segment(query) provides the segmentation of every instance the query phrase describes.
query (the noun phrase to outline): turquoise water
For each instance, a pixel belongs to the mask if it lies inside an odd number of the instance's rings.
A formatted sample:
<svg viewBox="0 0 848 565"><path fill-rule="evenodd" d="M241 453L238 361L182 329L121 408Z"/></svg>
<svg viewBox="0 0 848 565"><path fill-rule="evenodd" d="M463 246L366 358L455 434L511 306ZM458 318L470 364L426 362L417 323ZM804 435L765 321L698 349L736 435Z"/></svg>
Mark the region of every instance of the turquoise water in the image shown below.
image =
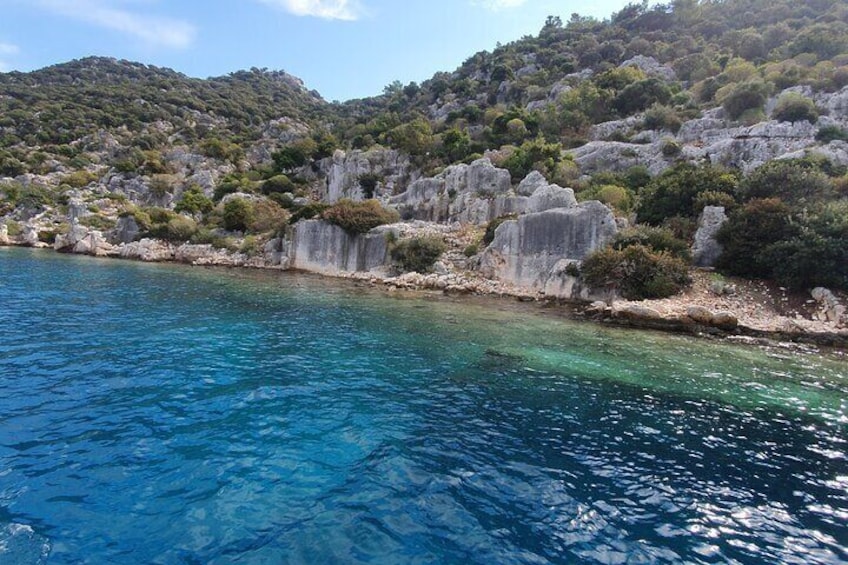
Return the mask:
<svg viewBox="0 0 848 565"><path fill-rule="evenodd" d="M503 301L460 300L428 295L398 295L305 275L164 266L76 257L18 249L0 249L0 564L13 563L838 563L848 561L848 361L838 356L805 356L652 333L621 331L562 318L555 310Z"/></svg>

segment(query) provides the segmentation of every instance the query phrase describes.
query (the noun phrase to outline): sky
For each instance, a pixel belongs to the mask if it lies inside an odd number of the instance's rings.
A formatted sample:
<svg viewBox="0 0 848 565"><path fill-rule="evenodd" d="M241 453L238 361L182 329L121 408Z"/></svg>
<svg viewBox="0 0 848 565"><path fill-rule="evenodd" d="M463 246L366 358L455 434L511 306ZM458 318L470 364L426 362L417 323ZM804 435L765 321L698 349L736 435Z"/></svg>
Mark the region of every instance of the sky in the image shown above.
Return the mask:
<svg viewBox="0 0 848 565"><path fill-rule="evenodd" d="M325 99L341 101L380 94L385 86L396 80L406 83L424 81L439 71L452 71L474 53L539 32L548 15L558 15L566 22L572 13L604 19L629 4L630 0L359 0L0 0L0 72L27 71L88 56L106 56L170 68L193 77L206 78L254 67L285 71L304 80L306 87L317 90Z"/></svg>

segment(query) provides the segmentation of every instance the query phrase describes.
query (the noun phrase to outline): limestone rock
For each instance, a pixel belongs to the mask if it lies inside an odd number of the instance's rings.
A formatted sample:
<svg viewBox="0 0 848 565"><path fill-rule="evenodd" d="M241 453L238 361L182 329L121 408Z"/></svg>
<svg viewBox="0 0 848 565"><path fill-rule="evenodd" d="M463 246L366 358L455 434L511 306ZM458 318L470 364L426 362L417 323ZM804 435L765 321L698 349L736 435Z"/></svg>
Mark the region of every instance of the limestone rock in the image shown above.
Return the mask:
<svg viewBox="0 0 848 565"><path fill-rule="evenodd" d="M364 197L360 183L360 176L367 174L374 174L380 179L375 190L375 197L387 197L402 189L406 189L410 181L414 180L416 175L408 158L397 151L385 149L376 149L367 151L355 150L347 152L337 150L331 158L322 160L318 165L321 172L326 175L326 184L320 195L322 199L332 203L344 198L361 201Z"/></svg>
<svg viewBox="0 0 848 565"><path fill-rule="evenodd" d="M523 196L531 196L537 189L548 186L548 183L545 177L540 172L533 170L521 181L516 189L516 194Z"/></svg>
<svg viewBox="0 0 848 565"><path fill-rule="evenodd" d="M390 226L379 226L366 234L352 235L341 228L322 220L299 221L293 228L290 249L290 263L292 268L305 270L328 275L355 272L385 271L390 263L388 248L388 235L396 231Z"/></svg>
<svg viewBox="0 0 848 565"><path fill-rule="evenodd" d="M40 242L39 237L39 231L38 227L32 224L28 224L23 227L22 236L21 238L25 245L31 247L39 247Z"/></svg>
<svg viewBox="0 0 848 565"><path fill-rule="evenodd" d="M713 267L723 251L722 247L715 238L721 226L728 220L724 207L718 206L706 206L699 219L692 249L693 265L700 267Z"/></svg>
<svg viewBox="0 0 848 565"><path fill-rule="evenodd" d="M641 55L637 55L618 65L621 67L637 67L649 76L656 77L668 81L674 81L678 79L675 72L671 67L662 64L652 57Z"/></svg>
<svg viewBox="0 0 848 565"><path fill-rule="evenodd" d="M707 308L700 306L689 306L687 309L687 316L697 323L705 325L711 325L713 317L713 313Z"/></svg>
<svg viewBox="0 0 848 565"><path fill-rule="evenodd" d="M138 236L140 232L140 228L135 219L131 216L119 217L115 228L112 233L112 240L118 243L128 243L135 240Z"/></svg>
<svg viewBox="0 0 848 565"><path fill-rule="evenodd" d="M527 203L526 213L536 213L557 208L569 208L577 206L577 200L572 189L559 187L558 185L547 185L537 189L532 195Z"/></svg>
<svg viewBox="0 0 848 565"><path fill-rule="evenodd" d="M735 329L738 325L738 319L733 313L726 311L713 312L705 307L699 306L688 306L686 313L687 317L696 323L705 326L715 327L720 329L729 331Z"/></svg>
<svg viewBox="0 0 848 565"><path fill-rule="evenodd" d="M4 223L0 225L0 245L10 245L11 242L8 233L8 226Z"/></svg>
<svg viewBox="0 0 848 565"><path fill-rule="evenodd" d="M538 213L520 216L517 220L503 222L496 230L494 240L481 256L481 270L485 276L513 284L522 289L532 291L553 291L559 288L554 295L564 298L575 298L576 287L560 277L567 274L567 265L560 262L564 260L581 260L590 252L604 245L615 235L617 228L612 212L600 202L591 201L569 208L558 208ZM548 283L555 274L562 282Z"/></svg>
<svg viewBox="0 0 848 565"><path fill-rule="evenodd" d="M816 287L811 292L812 297L819 304L819 310L816 314L816 318L820 320L832 322L840 326L848 323L848 318L846 318L846 308L829 289L821 287Z"/></svg>
<svg viewBox="0 0 848 565"><path fill-rule="evenodd" d="M174 249L169 245L157 240L146 238L126 244L120 247L117 252L121 258L135 259L148 262L155 262L168 261L174 259Z"/></svg>
<svg viewBox="0 0 848 565"><path fill-rule="evenodd" d="M663 320L662 315L656 310L649 307L637 304L626 304L628 305L613 306L612 312L614 317L620 318L637 322L653 322Z"/></svg>

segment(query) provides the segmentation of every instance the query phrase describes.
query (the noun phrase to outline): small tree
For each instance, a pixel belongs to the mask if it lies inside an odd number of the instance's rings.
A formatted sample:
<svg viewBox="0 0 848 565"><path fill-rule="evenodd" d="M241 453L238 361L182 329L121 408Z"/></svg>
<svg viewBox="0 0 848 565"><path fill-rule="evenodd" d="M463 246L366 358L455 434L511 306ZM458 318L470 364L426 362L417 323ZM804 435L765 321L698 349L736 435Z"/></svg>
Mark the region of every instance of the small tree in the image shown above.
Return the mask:
<svg viewBox="0 0 848 565"><path fill-rule="evenodd" d="M229 231L247 231L253 219L253 206L251 202L242 198L233 198L224 205L222 217L224 228Z"/></svg>
<svg viewBox="0 0 848 565"><path fill-rule="evenodd" d="M814 124L818 118L818 111L812 100L794 92L788 92L780 96L773 112L773 118L783 122L788 122L807 121Z"/></svg>
<svg viewBox="0 0 848 565"><path fill-rule="evenodd" d="M446 244L438 237L416 237L409 239L402 240L393 245L391 252L392 259L397 262L401 269L405 272L415 271L421 273L428 272L446 249Z"/></svg>

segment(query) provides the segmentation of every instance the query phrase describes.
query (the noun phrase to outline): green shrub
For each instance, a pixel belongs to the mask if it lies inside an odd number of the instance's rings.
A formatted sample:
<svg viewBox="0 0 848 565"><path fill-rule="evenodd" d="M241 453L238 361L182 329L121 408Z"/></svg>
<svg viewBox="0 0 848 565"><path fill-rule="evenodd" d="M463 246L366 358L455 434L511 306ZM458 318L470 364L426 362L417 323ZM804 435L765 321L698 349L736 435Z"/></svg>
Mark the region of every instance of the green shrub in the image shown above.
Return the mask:
<svg viewBox="0 0 848 565"><path fill-rule="evenodd" d="M400 218L396 211L384 208L377 200L367 200L359 202L343 199L325 210L322 214L323 219L340 227L351 234L363 234L378 226L397 222Z"/></svg>
<svg viewBox="0 0 848 565"><path fill-rule="evenodd" d="M62 179L62 183L66 184L74 188L82 188L97 180L98 178L96 174L85 170L79 170L64 176Z"/></svg>
<svg viewBox="0 0 848 565"><path fill-rule="evenodd" d="M622 249L616 249L609 247L593 252L583 262L580 272L586 283L595 288L605 288L616 290L624 298L630 300L638 300L660 298L671 296L683 290L690 282L687 265L685 261L664 251L654 251L642 245L635 244Z"/></svg>
<svg viewBox="0 0 848 565"><path fill-rule="evenodd" d="M732 119L739 119L745 112L753 110L761 110L767 100L769 92L768 86L763 81L750 81L737 84L732 88L722 101L722 105L725 110Z"/></svg>
<svg viewBox="0 0 848 565"><path fill-rule="evenodd" d="M829 143L832 141L848 141L848 130L843 129L838 126L832 125L824 126L820 128L816 135L816 140L822 143Z"/></svg>
<svg viewBox="0 0 848 565"><path fill-rule="evenodd" d="M405 273L413 271L421 273L428 272L439 257L447 248L441 238L433 237L417 237L409 239L401 240L392 246L391 257Z"/></svg>
<svg viewBox="0 0 848 565"><path fill-rule="evenodd" d="M294 211L288 223L292 225L301 220L311 219L322 214L326 210L330 207L328 204L321 202L311 202Z"/></svg>
<svg viewBox="0 0 848 565"><path fill-rule="evenodd" d="M285 228L288 223L289 213L278 204L270 200L262 200L254 203L253 208L252 221L248 227L250 232L259 233L273 232L278 233Z"/></svg>
<svg viewBox="0 0 848 565"><path fill-rule="evenodd" d="M365 199L370 199L374 197L376 189L381 179L380 175L372 172L360 174L358 180L363 195Z"/></svg>
<svg viewBox="0 0 848 565"><path fill-rule="evenodd" d="M751 200L730 216L729 220L723 225L717 234L717 240L723 247L723 252L717 261L717 267L727 273L741 276L768 278L772 277L774 265L767 252L768 246L775 242L789 239L797 234L797 229L790 221L791 209L778 198Z"/></svg>
<svg viewBox="0 0 848 565"><path fill-rule="evenodd" d="M681 145L676 141L672 139L667 139L662 142L661 150L662 154L666 157L673 157L677 156L681 153L682 149Z"/></svg>
<svg viewBox="0 0 848 565"><path fill-rule="evenodd" d="M848 290L848 199L828 203L810 212L805 213L796 219L798 230L797 234L786 240L777 242L766 248L766 254L771 260L774 267L774 277L779 283L793 288L808 289L817 286L823 286Z"/></svg>
<svg viewBox="0 0 848 565"><path fill-rule="evenodd" d="M737 173L710 165L695 166L687 163L680 163L651 180L641 193L637 214L640 221L655 225L661 224L664 220L677 216L694 219L700 211L696 209L696 198L703 192L721 192L731 195L737 192L738 180Z"/></svg>
<svg viewBox="0 0 848 565"><path fill-rule="evenodd" d="M706 206L719 206L724 207L726 212L729 212L736 207L737 202L734 196L725 192L713 191L705 191L697 195L694 201L694 209L699 215Z"/></svg>
<svg viewBox="0 0 848 565"><path fill-rule="evenodd" d="M192 185L184 191L180 199L176 204L174 210L179 213L185 212L191 214L208 214L214 207L212 200L205 195L201 187L197 185Z"/></svg>
<svg viewBox="0 0 848 565"><path fill-rule="evenodd" d="M280 193L289 193L293 192L295 188L294 183L290 180L288 176L282 174L278 174L265 181L262 185L261 190L262 194L268 195Z"/></svg>
<svg viewBox="0 0 848 565"><path fill-rule="evenodd" d="M223 226L227 231L247 231L253 220L253 216L254 212L253 203L243 198L234 198L224 204L222 216Z"/></svg>
<svg viewBox="0 0 848 565"><path fill-rule="evenodd" d="M479 244L473 243L465 247L463 251L463 255L468 258L472 257L478 254L479 250Z"/></svg>
<svg viewBox="0 0 848 565"><path fill-rule="evenodd" d="M774 119L783 122L794 122L806 120L811 123L815 123L818 118L818 111L812 100L794 92L788 92L780 96L775 107L772 115Z"/></svg>
<svg viewBox="0 0 848 565"><path fill-rule="evenodd" d="M741 191L746 199L767 198L776 197L790 204L807 203L829 199L834 191L833 183L826 173L821 170L821 164L809 159L793 159L791 160L772 160L759 167L746 177L741 184Z"/></svg>
<svg viewBox="0 0 848 565"><path fill-rule="evenodd" d="M513 214L505 215L491 220L487 225L482 240L484 246L491 244L494 239L496 230L503 222L516 219L517 215Z"/></svg>
<svg viewBox="0 0 848 565"><path fill-rule="evenodd" d="M178 216L168 221L164 234L166 239L170 241L175 241L182 242L189 241L193 235L197 232L197 225L194 220L185 216Z"/></svg>
<svg viewBox="0 0 848 565"><path fill-rule="evenodd" d="M207 229L200 229L191 237L191 243L198 244L207 244L218 249L225 249L231 251L236 251L238 249L233 238L221 234L215 231Z"/></svg>
<svg viewBox="0 0 848 565"><path fill-rule="evenodd" d="M655 130L667 130L676 133L682 128L683 121L674 109L660 104L656 104L645 111L643 125L646 129Z"/></svg>
<svg viewBox="0 0 848 565"><path fill-rule="evenodd" d="M670 228L644 225L638 225L623 230L616 235L611 245L612 249L623 250L632 246L639 245L650 249L655 252L666 252L673 256L688 262L690 258L689 246L686 241L677 237Z"/></svg>

